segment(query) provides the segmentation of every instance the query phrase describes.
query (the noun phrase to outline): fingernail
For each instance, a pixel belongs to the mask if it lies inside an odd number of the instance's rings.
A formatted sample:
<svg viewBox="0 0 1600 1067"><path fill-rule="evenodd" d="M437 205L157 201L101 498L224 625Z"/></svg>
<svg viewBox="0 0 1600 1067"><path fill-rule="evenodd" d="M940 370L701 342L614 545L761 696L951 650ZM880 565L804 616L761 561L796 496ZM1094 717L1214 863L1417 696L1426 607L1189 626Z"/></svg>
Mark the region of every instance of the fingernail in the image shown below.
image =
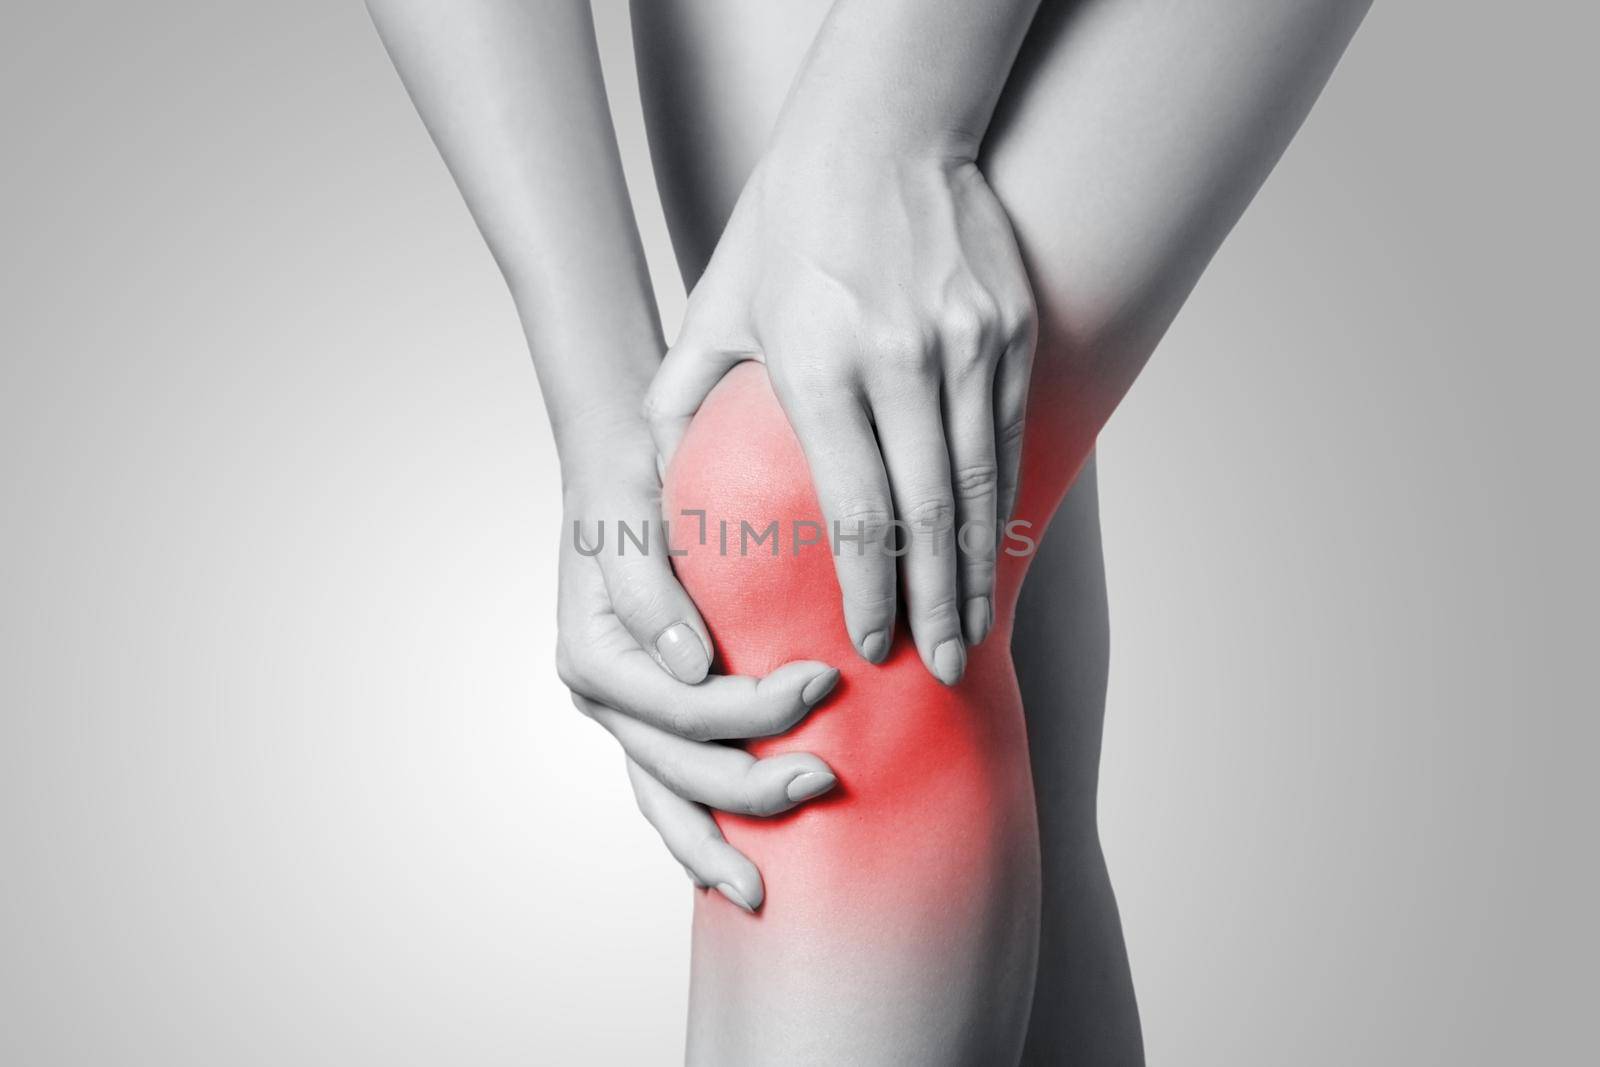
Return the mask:
<svg viewBox="0 0 1600 1067"><path fill-rule="evenodd" d="M702 642L693 629L685 623L674 624L661 633L656 642L657 653L667 668L678 680L690 684L697 684L706 678L709 668L709 658Z"/></svg>
<svg viewBox="0 0 1600 1067"><path fill-rule="evenodd" d="M837 782L836 776L828 772L805 772L793 779L786 788L786 794L790 800L797 803L811 799L832 789Z"/></svg>
<svg viewBox="0 0 1600 1067"><path fill-rule="evenodd" d="M934 673L946 686L952 686L960 681L965 665L966 657L962 642L958 639L949 639L936 648L933 658Z"/></svg>
<svg viewBox="0 0 1600 1067"><path fill-rule="evenodd" d="M888 642L886 632L879 630L867 635L862 641L860 646L863 656L871 662L877 663L881 662L887 651Z"/></svg>
<svg viewBox="0 0 1600 1067"><path fill-rule="evenodd" d="M992 602L988 596L970 598L966 603L964 613L964 626L968 644L975 645L981 643L988 634L993 622Z"/></svg>
<svg viewBox="0 0 1600 1067"><path fill-rule="evenodd" d="M746 912L753 914L755 910L732 885L727 883L720 883L715 887L725 898Z"/></svg>
<svg viewBox="0 0 1600 1067"><path fill-rule="evenodd" d="M840 677L840 672L836 669L829 669L815 677L806 684L801 693L802 700L807 707L814 707L824 699L835 687Z"/></svg>

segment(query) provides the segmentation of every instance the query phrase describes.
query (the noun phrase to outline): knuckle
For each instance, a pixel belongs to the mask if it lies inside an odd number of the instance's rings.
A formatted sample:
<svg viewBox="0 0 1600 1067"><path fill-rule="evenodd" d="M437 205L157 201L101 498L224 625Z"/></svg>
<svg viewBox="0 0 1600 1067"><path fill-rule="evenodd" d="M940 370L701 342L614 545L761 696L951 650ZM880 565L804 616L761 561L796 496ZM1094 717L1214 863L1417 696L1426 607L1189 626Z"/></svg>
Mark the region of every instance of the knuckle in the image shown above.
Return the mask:
<svg viewBox="0 0 1600 1067"><path fill-rule="evenodd" d="M941 330L946 346L952 349L957 356L966 357L973 355L980 344L987 326L987 318L980 307L973 303L951 303L941 312Z"/></svg>
<svg viewBox="0 0 1600 1067"><path fill-rule="evenodd" d="M558 642L556 654L556 668L558 679L575 694L586 689L589 681L589 673L578 655L564 642Z"/></svg>
<svg viewBox="0 0 1600 1067"><path fill-rule="evenodd" d="M686 792L686 779L681 761L671 756L658 756L650 766L649 774L668 791L681 797Z"/></svg>
<svg viewBox="0 0 1600 1067"><path fill-rule="evenodd" d="M972 395L981 391L987 391L991 384L990 369L996 360L994 354L986 350L973 350L954 359L947 370L949 384L955 386L961 395Z"/></svg>
<svg viewBox="0 0 1600 1067"><path fill-rule="evenodd" d="M835 518L843 530L857 535L873 543L880 542L887 538L892 528L893 515L889 507L881 503L868 501L850 501L840 508Z"/></svg>
<svg viewBox="0 0 1600 1067"><path fill-rule="evenodd" d="M652 385L640 403L640 414L647 422L655 423L670 417L663 399L659 391L659 385Z"/></svg>
<svg viewBox="0 0 1600 1067"><path fill-rule="evenodd" d="M711 737L713 730L710 720L692 700L679 698L665 709L664 719L669 730L681 737L697 741L704 741Z"/></svg>
<svg viewBox="0 0 1600 1067"><path fill-rule="evenodd" d="M915 625L921 627L947 628L958 622L958 610L957 595L954 589L947 586L942 586L938 591L924 591L923 595L916 597L916 604L914 609Z"/></svg>
<svg viewBox="0 0 1600 1067"><path fill-rule="evenodd" d="M742 776L737 795L737 802L739 806L739 813L751 815L763 814L771 810L771 806L762 797L753 764Z"/></svg>
<svg viewBox="0 0 1600 1067"><path fill-rule="evenodd" d="M1014 452L1020 449L1024 434L1025 422L1021 417L1008 420L1001 425L997 433L998 445L1003 452Z"/></svg>
<svg viewBox="0 0 1600 1067"><path fill-rule="evenodd" d="M851 609L851 613L861 618L874 619L889 616L896 606L896 598L892 585L885 587L877 583L870 583L863 586L853 586L846 592L845 597Z"/></svg>
<svg viewBox="0 0 1600 1067"><path fill-rule="evenodd" d="M988 589L992 585L995 573L995 561L992 549L993 542L989 541L990 550L982 554L970 554L963 557L961 576L968 590L979 590Z"/></svg>
<svg viewBox="0 0 1600 1067"><path fill-rule="evenodd" d="M987 288L981 288L976 293L973 300L974 306L981 325L987 330L992 330L1000 324L1001 318L1001 303L999 298Z"/></svg>
<svg viewBox="0 0 1600 1067"><path fill-rule="evenodd" d="M800 418L807 427L832 425L839 420L841 394L853 394L859 390L860 364L845 353L853 353L854 349L842 346L797 348L784 358L774 358L767 362L769 378L773 389L785 411Z"/></svg>
<svg viewBox="0 0 1600 1067"><path fill-rule="evenodd" d="M935 369L933 356L925 346L913 340L902 340L885 347L882 351L883 364L896 376L924 376L931 375Z"/></svg>
<svg viewBox="0 0 1600 1067"><path fill-rule="evenodd" d="M908 514L909 536L912 549L919 554L931 553L935 557L945 557L953 547L955 528L956 511L952 498L946 494L941 496L922 500L913 505Z"/></svg>
<svg viewBox="0 0 1600 1067"><path fill-rule="evenodd" d="M994 492L998 483L998 469L996 463L985 461L957 466L952 473L953 486L958 496L965 498L979 497Z"/></svg>
<svg viewBox="0 0 1600 1067"><path fill-rule="evenodd" d="M935 368L933 347L921 330L908 326L885 326L872 331L869 342L879 361L892 372L898 374L931 374Z"/></svg>
<svg viewBox="0 0 1600 1067"><path fill-rule="evenodd" d="M932 530L948 526L954 519L954 503L950 496L941 494L921 499L912 504L908 511L907 519L916 530Z"/></svg>
<svg viewBox="0 0 1600 1067"><path fill-rule="evenodd" d="M1001 330L1011 343L1028 343L1032 341L1038 328L1038 314L1036 305L1031 298L1024 296L1008 301L999 311L999 322Z"/></svg>
<svg viewBox="0 0 1600 1067"><path fill-rule="evenodd" d="M632 568L615 583L616 587L612 594L612 607L616 614L627 622L647 626L652 620L661 618L667 606L667 598L657 584L646 581L639 568Z"/></svg>

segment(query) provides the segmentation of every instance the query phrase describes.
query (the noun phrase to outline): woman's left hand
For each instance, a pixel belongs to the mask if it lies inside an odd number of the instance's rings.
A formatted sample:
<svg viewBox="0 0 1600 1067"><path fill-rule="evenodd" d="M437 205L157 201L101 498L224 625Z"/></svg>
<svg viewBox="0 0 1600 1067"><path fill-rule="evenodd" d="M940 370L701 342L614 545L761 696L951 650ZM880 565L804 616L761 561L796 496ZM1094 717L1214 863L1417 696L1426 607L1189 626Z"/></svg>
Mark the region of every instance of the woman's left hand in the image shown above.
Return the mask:
<svg viewBox="0 0 1600 1067"><path fill-rule="evenodd" d="M727 742L776 735L790 729L828 696L840 677L837 670L819 661L792 661L759 678L712 674L710 637L694 605L671 572L659 510L661 488L653 465L654 448L643 424L592 425L580 434L569 431L559 571L557 671L578 709L609 731L623 748L639 808L696 884L713 887L742 909L760 908L764 885L754 864L722 838L710 809L757 816L780 814L831 790L838 780L827 763L811 753L794 752L761 759ZM618 526L619 520L644 533L647 550L628 550Z"/></svg>

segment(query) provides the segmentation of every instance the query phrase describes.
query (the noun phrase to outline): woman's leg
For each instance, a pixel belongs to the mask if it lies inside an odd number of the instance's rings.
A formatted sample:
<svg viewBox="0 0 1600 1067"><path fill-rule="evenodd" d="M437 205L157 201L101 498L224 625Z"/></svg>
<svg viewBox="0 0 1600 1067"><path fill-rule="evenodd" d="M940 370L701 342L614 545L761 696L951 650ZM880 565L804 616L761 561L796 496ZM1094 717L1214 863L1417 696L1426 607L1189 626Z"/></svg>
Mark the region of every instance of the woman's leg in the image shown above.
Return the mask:
<svg viewBox="0 0 1600 1067"><path fill-rule="evenodd" d="M737 655L804 648L844 667L846 677L802 744L826 756L841 775L839 797L816 817L759 825L724 819L724 831L762 867L770 891L762 915L752 921L702 898L697 907L689 1057L696 1062L1002 1062L1021 1054L1038 941L1038 851L1025 728L1001 633L975 651L959 695L932 682L915 658L895 657L884 669L866 666L845 643L829 651L805 641L839 611L830 562L814 568L816 582L794 581L795 560L766 560L756 572L730 573L729 560L714 556L703 570L687 560L684 579L724 649ZM685 279L697 278L778 111L789 80L828 5L798 3L756 11L708 5L636 5L636 39L657 171ZM808 491L803 460L762 445L782 416L768 394L746 381L738 406L726 394L712 398L669 475L675 505L695 491L682 485L686 464L703 483L701 505L767 515L801 512L782 499L729 500L753 482ZM746 444L736 470L724 470L712 432L719 441ZM751 452L766 469L750 478Z"/></svg>
<svg viewBox="0 0 1600 1067"><path fill-rule="evenodd" d="M1057 493L1089 453L1095 435L1148 356L1208 260L1303 118L1367 6L1363 0L1243 0L1199 6L1144 0L1044 4L986 145L984 169L1008 210L1027 258L1041 313L1041 336L1029 422L1029 473L1039 502ZM1103 605L1097 583L1098 545L1059 552L1050 538L1018 612L1018 669L1027 693L1050 911L1028 1049L1044 1063L1076 1054L1099 1061L1138 1060L1137 1034L1112 901L1092 831L1101 685L1094 667L1104 630L1094 606L1063 609L1075 592ZM725 3L637 5L636 40L660 183L687 279L697 277L826 4ZM782 824L772 827L767 863L782 867ZM890 767L904 756L887 748L866 755ZM1062 537L1089 530L1080 508ZM941 975L901 973L902 982L939 983ZM1088 1011L1059 999L1092 996L1097 1004ZM758 965L740 977L754 986L768 977ZM789 958L773 967L818 966L819 960ZM1068 640L1084 642L1081 655L1061 655ZM850 1005L840 1004L834 1018L849 1025Z"/></svg>
<svg viewBox="0 0 1600 1067"><path fill-rule="evenodd" d="M996 640L973 650L967 679L953 691L933 682L903 636L883 667L866 666L850 653L827 549L795 546L824 536L804 460L759 367L738 367L707 401L668 472L666 514L685 520L678 571L711 629L728 670L758 674L794 656L841 663L844 675L829 706L788 736L753 746L762 756L803 749L824 755L842 778L840 788L808 810L773 820L718 817L729 840L756 860L768 880L767 905L752 919L710 894L697 901L690 1051L694 1062L1004 1062L1020 1054L1039 942L1039 862L1034 805L1053 821L1044 856L1050 870L1041 1040L1094 1054L1096 1062L1138 1062L1139 1036L1116 915L1093 824L1095 765L1106 668L1105 610L1092 467L1067 496L1038 555L1025 606L1013 613L1022 564L1006 560L998 583ZM1034 795L1020 697L1009 660L1016 647L1038 710L1032 749L1050 771ZM1028 480L1020 514L1039 525L1060 492ZM1013 621L1029 630L1011 642Z"/></svg>
<svg viewBox="0 0 1600 1067"><path fill-rule="evenodd" d="M995 638L971 650L963 682L947 688L926 670L903 626L883 664L874 667L855 655L844 625L832 554L805 459L760 365L746 362L729 373L702 405L665 474L665 514L679 524L677 569L730 672L760 675L795 657L838 664L842 675L829 702L789 734L750 745L762 757L803 750L821 755L840 777L828 796L773 820L718 814L723 834L762 869L768 892L759 914L746 914L715 894L701 893L695 908L689 1059L709 1063L966 1063L1014 1061L1021 1053L1038 946L1039 857L1025 723L1006 643L1023 561L1005 559L997 579ZM1025 489L1021 514L1040 515Z"/></svg>
<svg viewBox="0 0 1600 1067"><path fill-rule="evenodd" d="M1024 1062L1045 1065L1068 1063L1123 1065L1144 1062L1140 1022L1116 902L1101 849L1096 815L1099 760L1109 661L1109 625L1095 463L1091 457L1055 513L1019 596L1011 650L1026 713L1042 855L1042 899L1039 960Z"/></svg>

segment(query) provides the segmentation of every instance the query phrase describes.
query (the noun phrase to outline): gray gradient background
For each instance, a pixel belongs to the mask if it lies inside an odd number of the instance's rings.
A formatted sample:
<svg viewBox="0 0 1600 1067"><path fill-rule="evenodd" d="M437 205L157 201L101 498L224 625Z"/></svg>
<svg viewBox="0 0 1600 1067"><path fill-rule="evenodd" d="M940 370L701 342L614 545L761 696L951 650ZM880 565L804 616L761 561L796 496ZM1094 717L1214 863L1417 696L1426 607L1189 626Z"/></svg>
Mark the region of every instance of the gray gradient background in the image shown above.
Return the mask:
<svg viewBox="0 0 1600 1067"><path fill-rule="evenodd" d="M0 106L5 138L0 221L0 1060L10 1064L391 1064L677 1061L684 1013L689 889L632 805L613 743L572 711L552 671L556 477L553 451L509 298L357 3L11 3L0 18ZM1104 760L1103 828L1155 1064L1572 1063L1595 1058L1594 602L1593 86L1579 82L1595 26L1582 4L1379 3L1297 142L1222 252L1103 440L1102 481L1115 646ZM647 177L620 7L606 2L601 17L631 174ZM657 206L637 184L670 332L681 307Z"/></svg>

